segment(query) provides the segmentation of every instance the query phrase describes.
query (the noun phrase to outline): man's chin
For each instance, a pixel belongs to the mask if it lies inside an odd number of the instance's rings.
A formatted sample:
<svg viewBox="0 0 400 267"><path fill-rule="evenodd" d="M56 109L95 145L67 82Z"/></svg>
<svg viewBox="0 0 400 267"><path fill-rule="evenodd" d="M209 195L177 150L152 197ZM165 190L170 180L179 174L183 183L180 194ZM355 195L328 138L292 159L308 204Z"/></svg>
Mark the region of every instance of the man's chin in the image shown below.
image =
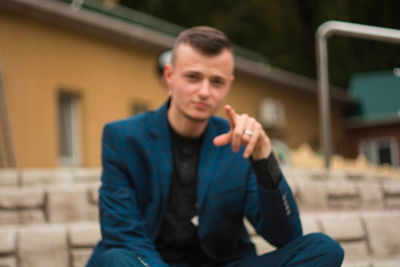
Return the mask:
<svg viewBox="0 0 400 267"><path fill-rule="evenodd" d="M210 112L210 110L206 110L188 109L183 109L178 106L178 111L187 119L194 122L203 122L208 121L208 120L212 115Z"/></svg>
<svg viewBox="0 0 400 267"><path fill-rule="evenodd" d="M188 113L184 114L186 118L192 121L197 122L204 122L208 120L210 116L205 115L191 114L186 114Z"/></svg>

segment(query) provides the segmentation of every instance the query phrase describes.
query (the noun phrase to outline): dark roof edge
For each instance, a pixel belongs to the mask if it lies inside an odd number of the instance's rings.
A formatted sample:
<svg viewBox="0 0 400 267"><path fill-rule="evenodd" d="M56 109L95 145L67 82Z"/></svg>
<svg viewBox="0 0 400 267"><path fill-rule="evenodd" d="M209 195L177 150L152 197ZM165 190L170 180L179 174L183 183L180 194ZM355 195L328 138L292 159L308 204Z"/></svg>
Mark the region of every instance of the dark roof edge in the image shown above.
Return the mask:
<svg viewBox="0 0 400 267"><path fill-rule="evenodd" d="M142 26L133 24L125 21L120 20L86 9L80 9L72 8L69 3L49 0L0 0L0 8L14 11L21 14L31 16L40 19L66 26L83 31L89 32L105 38L112 39L122 40L142 47L164 49L171 47L175 38L174 36L148 29Z"/></svg>
<svg viewBox="0 0 400 267"><path fill-rule="evenodd" d="M156 49L161 50L170 48L174 42L175 36L174 36L125 21L108 16L86 9L81 9L71 8L69 3L49 0L0 0L0 8L13 11L19 13L73 28L78 30L92 33L105 38L117 40L140 46L145 49ZM235 55L235 66L236 70L260 79L281 83L285 84L294 88L313 93L317 93L317 85L316 81L310 78L279 69L273 68L270 65ZM348 103L353 103L354 101L347 93L344 89L331 86L331 97L335 100Z"/></svg>
<svg viewBox="0 0 400 267"><path fill-rule="evenodd" d="M257 62L252 61L241 57L236 56L235 61L236 69L239 71L258 78L279 83L283 83L294 88L302 90L308 92L313 93L317 93L317 81L313 79L287 71L280 69L274 68L269 65ZM330 96L335 100L343 102L355 104L355 100L350 97L346 91L342 88L334 86L330 86Z"/></svg>
<svg viewBox="0 0 400 267"><path fill-rule="evenodd" d="M371 127L376 127L390 125L396 124L400 124L400 117L391 117L393 118L389 118L377 120L364 120L357 118L349 118L344 120L344 128L347 130L359 129Z"/></svg>

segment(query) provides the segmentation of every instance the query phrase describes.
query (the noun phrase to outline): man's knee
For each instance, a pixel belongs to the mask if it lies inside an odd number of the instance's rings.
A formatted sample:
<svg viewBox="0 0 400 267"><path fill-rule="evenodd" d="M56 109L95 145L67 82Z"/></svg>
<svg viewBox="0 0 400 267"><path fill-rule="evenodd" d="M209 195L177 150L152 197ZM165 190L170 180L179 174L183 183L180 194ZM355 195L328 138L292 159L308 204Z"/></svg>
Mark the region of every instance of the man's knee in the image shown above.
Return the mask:
<svg viewBox="0 0 400 267"><path fill-rule="evenodd" d="M329 263L329 266L340 266L343 260L344 256L344 252L340 244L328 236L324 234L320 233L315 233L304 236L305 239L307 239L307 243L311 243L311 246L319 252L324 262Z"/></svg>
<svg viewBox="0 0 400 267"><path fill-rule="evenodd" d="M114 249L109 249L102 253L100 257L99 256L98 264L95 266L104 267L134 267L139 266L138 262L134 254L124 249L118 248L112 248Z"/></svg>

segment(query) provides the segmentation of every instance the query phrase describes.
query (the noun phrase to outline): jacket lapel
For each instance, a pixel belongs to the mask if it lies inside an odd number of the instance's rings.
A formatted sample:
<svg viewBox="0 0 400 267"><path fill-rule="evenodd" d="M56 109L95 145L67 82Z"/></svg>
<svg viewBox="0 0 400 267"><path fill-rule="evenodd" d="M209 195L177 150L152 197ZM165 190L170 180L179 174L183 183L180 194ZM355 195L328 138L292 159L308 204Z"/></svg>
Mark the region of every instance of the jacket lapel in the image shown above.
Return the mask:
<svg viewBox="0 0 400 267"><path fill-rule="evenodd" d="M154 141L149 143L152 145L152 154L155 161L153 165L155 170L159 173L156 174L158 179L161 196L161 210L162 215L166 207L170 189L172 169L173 164L172 159L172 155L171 142L170 142L167 117L167 110L169 106L169 101L168 101L153 113L153 117L148 121L148 129L150 129L150 137Z"/></svg>
<svg viewBox="0 0 400 267"><path fill-rule="evenodd" d="M198 204L198 212L200 215L202 207L204 204L208 189L212 181L215 177L215 169L219 161L219 157L221 149L213 145L213 138L218 135L213 119L211 118L207 127L203 141L198 168L197 194Z"/></svg>

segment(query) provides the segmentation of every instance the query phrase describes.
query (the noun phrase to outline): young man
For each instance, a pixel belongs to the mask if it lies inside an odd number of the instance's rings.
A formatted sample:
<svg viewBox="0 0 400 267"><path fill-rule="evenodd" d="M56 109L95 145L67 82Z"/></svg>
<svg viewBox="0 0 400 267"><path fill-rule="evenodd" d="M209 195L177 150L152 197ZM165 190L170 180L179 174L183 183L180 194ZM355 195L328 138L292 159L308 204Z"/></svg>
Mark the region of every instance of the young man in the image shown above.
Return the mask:
<svg viewBox="0 0 400 267"><path fill-rule="evenodd" d="M343 251L337 243L323 234L314 234L303 236L298 210L293 196L272 153L270 141L259 122L245 114L238 115L232 107L224 106L228 121L213 116L221 105L232 85L234 65L230 42L222 32L209 27L195 27L182 32L176 40L173 50L172 63L165 67L164 75L169 91L169 100L157 110L106 125L103 135L103 162L102 185L100 189L100 215L102 238L87 266L193 266L197 267L227 266L340 266L343 259ZM274 252L258 256L243 224L243 217L247 217L260 235L277 248Z"/></svg>

